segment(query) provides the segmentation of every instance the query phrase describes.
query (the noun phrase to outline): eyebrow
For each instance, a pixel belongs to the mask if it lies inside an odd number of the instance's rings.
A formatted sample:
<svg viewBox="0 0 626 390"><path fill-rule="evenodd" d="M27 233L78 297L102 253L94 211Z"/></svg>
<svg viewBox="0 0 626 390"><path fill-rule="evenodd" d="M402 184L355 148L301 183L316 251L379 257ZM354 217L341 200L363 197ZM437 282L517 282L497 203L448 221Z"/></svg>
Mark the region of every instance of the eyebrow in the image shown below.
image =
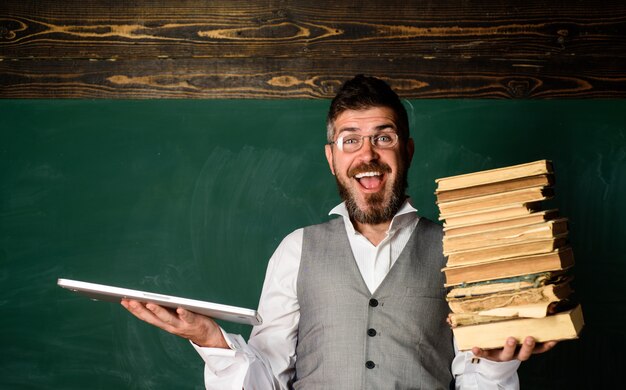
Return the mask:
<svg viewBox="0 0 626 390"><path fill-rule="evenodd" d="M396 131L397 130L396 126L392 123L387 123L374 127L374 131L375 131L379 132L384 130L389 129ZM345 127L347 128L342 128L338 130L338 134L344 132L354 132L361 131L361 129L357 127Z"/></svg>

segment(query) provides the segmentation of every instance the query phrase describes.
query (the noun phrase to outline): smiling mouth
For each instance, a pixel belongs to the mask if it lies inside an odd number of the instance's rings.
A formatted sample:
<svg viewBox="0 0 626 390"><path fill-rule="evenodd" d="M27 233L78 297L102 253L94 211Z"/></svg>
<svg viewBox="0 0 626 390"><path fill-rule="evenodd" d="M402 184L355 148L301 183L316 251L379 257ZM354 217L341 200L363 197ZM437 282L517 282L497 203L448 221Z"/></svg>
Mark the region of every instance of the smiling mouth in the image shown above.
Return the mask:
<svg viewBox="0 0 626 390"><path fill-rule="evenodd" d="M378 189L381 185L384 177L384 173L376 171L369 171L367 172L362 172L354 175L354 177L360 185L364 188L368 190L374 190Z"/></svg>

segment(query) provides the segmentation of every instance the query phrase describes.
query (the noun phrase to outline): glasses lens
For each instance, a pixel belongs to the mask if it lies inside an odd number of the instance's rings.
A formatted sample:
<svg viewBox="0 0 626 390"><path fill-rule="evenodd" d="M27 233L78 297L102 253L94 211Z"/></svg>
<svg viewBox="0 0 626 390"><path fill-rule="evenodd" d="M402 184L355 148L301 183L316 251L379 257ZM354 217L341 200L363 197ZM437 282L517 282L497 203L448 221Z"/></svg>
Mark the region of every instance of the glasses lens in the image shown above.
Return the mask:
<svg viewBox="0 0 626 390"><path fill-rule="evenodd" d="M372 141L375 147L383 149L393 147L397 143L398 137L396 133L383 133L377 135L372 138Z"/></svg>
<svg viewBox="0 0 626 390"><path fill-rule="evenodd" d="M361 147L363 140L361 136L354 134L343 136L338 139L338 144L341 145L341 149L345 152L353 152L359 150Z"/></svg>
<svg viewBox="0 0 626 390"><path fill-rule="evenodd" d="M390 133L382 133L372 136L363 136L355 134L349 134L339 137L335 143L341 151L349 153L358 151L363 146L364 138L368 138L374 147L381 149L386 149L394 147L398 141L398 135L395 133L388 132Z"/></svg>

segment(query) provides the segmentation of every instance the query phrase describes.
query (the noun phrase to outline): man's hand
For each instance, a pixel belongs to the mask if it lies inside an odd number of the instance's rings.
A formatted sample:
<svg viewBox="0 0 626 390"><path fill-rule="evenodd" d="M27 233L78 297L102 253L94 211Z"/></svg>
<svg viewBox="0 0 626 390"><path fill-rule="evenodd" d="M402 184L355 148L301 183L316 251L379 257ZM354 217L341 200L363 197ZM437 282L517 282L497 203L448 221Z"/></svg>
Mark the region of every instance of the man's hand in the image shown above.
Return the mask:
<svg viewBox="0 0 626 390"><path fill-rule="evenodd" d="M504 347L502 349L484 350L478 347L472 348L472 353L479 358L483 358L494 361L508 361L516 359L522 361L528 360L533 354L543 353L553 348L557 343L557 341L550 341L537 344L533 337L526 337L520 348L517 348L517 342L515 338L511 337L506 340Z"/></svg>
<svg viewBox="0 0 626 390"><path fill-rule="evenodd" d="M156 304L150 303L144 304L134 300L122 299L121 305L138 318L146 322L175 335L185 338L202 347L225 348L229 348L218 325L211 318L191 312L182 308L174 310L169 310Z"/></svg>

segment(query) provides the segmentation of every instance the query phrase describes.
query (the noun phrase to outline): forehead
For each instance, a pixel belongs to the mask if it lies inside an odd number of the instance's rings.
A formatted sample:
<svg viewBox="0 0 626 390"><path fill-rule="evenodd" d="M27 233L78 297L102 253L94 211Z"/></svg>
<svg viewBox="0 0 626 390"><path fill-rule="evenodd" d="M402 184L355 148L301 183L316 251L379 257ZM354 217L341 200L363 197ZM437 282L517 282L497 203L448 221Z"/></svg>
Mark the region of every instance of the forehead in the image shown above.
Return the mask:
<svg viewBox="0 0 626 390"><path fill-rule="evenodd" d="M397 128L395 115L392 109L385 107L374 107L363 110L346 110L337 116L334 122L334 127L336 132L340 132L346 130L360 130L365 131L379 128L382 126L391 126Z"/></svg>

